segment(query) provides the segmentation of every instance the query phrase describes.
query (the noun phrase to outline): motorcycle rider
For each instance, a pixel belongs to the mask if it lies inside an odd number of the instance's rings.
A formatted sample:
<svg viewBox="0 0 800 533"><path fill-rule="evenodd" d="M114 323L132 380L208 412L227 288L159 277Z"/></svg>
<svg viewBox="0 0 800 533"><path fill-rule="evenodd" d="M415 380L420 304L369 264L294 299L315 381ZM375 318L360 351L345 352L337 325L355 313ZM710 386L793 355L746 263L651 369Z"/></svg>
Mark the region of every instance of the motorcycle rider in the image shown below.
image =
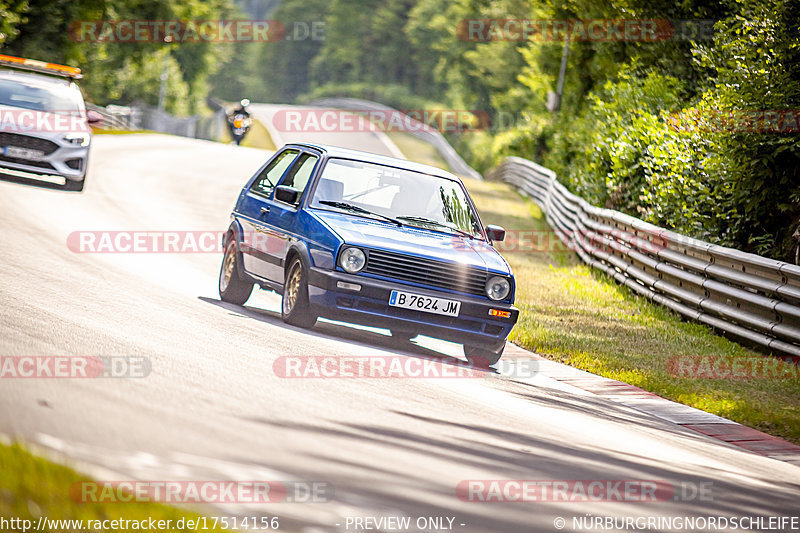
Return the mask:
<svg viewBox="0 0 800 533"><path fill-rule="evenodd" d="M244 98L240 102L239 107L233 110L232 115L241 114L245 115L248 118L250 118L250 114L247 108L250 103L249 99Z"/></svg>
<svg viewBox="0 0 800 533"><path fill-rule="evenodd" d="M239 146L250 127L251 123L251 116L247 108L250 103L249 99L242 99L240 102L239 107L233 110L228 117L228 123L234 142Z"/></svg>

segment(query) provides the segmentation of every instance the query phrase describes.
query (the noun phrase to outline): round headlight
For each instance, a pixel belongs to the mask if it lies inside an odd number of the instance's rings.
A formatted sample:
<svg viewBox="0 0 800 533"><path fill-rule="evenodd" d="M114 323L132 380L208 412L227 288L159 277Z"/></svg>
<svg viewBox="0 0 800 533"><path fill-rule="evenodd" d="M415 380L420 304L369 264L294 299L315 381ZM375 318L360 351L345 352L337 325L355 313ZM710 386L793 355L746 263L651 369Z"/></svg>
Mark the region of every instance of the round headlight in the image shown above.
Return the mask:
<svg viewBox="0 0 800 533"><path fill-rule="evenodd" d="M485 287L487 296L491 299L497 301L507 298L510 292L511 288L510 282L507 278L499 276L492 276L487 282Z"/></svg>
<svg viewBox="0 0 800 533"><path fill-rule="evenodd" d="M341 254L339 262L342 268L349 273L354 274L360 271L364 268L366 261L365 253L359 248L350 247L345 249Z"/></svg>

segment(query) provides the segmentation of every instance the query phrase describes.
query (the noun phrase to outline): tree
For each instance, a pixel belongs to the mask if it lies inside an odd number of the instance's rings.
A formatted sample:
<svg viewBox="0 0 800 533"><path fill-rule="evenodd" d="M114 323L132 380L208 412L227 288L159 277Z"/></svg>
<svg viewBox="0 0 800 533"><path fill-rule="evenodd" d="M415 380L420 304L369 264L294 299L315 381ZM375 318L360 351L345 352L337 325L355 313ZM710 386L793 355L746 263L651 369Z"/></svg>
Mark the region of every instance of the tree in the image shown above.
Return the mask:
<svg viewBox="0 0 800 533"><path fill-rule="evenodd" d="M167 109L180 113L196 112L203 104L206 78L213 69L218 45L210 42L194 42L172 43L139 41L123 42L80 37L75 31L76 25L83 21L101 22L132 20L176 20L221 19L229 11L225 0L199 1L157 0L145 3L134 0L28 0L24 15L16 26L17 34L7 39L3 51L10 54L79 66L84 70L84 78L81 84L89 99L99 104L114 103L130 103L135 100L155 105L158 97L157 88L162 66L166 65L169 76Z"/></svg>

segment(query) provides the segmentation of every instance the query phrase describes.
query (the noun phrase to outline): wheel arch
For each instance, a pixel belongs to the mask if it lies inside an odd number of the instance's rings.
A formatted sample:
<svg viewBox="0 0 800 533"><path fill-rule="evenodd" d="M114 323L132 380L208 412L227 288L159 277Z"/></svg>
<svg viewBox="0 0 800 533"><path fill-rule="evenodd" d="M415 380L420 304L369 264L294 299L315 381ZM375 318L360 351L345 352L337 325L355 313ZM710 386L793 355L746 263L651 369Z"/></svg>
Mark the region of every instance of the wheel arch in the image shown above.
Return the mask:
<svg viewBox="0 0 800 533"><path fill-rule="evenodd" d="M244 267L244 260L242 248L243 238L243 229L238 221L234 219L232 220L222 238L222 242L223 254L224 254L226 246L231 237L233 238L236 246L236 259L239 266L237 270L239 279L246 281L254 282L254 280L249 277Z"/></svg>
<svg viewBox="0 0 800 533"><path fill-rule="evenodd" d="M312 266L311 257L307 247L305 243L301 241L297 241L292 243L287 251L284 262L284 278L288 274L288 270L295 258L300 258L302 264L306 274L307 274L311 266Z"/></svg>
<svg viewBox="0 0 800 533"><path fill-rule="evenodd" d="M236 239L237 248L239 247L242 241L242 234L243 230L239 222L235 219L231 221L222 239L223 248L231 235Z"/></svg>

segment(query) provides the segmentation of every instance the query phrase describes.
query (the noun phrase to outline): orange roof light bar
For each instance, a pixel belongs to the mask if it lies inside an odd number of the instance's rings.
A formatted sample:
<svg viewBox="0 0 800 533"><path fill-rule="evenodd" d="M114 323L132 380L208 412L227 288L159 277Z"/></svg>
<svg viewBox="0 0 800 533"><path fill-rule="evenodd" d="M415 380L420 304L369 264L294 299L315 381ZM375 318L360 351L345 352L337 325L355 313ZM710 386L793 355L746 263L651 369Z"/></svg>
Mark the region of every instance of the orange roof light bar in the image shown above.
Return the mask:
<svg viewBox="0 0 800 533"><path fill-rule="evenodd" d="M67 66L30 59L22 58L0 54L0 65L9 67L35 71L50 74L68 77L79 80L82 76L80 68Z"/></svg>

